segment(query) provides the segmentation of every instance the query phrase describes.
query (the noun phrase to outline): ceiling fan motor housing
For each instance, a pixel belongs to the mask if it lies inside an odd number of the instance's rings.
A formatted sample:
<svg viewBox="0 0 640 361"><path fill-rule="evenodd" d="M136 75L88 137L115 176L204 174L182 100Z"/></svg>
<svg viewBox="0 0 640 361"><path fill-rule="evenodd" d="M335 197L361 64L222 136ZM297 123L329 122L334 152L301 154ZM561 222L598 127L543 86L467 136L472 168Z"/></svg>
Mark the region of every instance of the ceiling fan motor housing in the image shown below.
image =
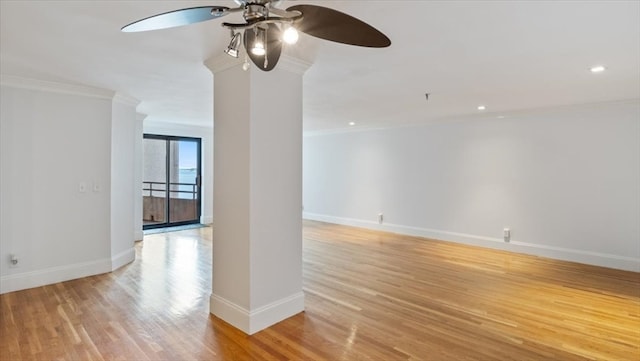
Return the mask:
<svg viewBox="0 0 640 361"><path fill-rule="evenodd" d="M268 10L266 6L261 4L254 4L253 3L245 5L245 10L243 14L245 21L249 23L267 18L268 16Z"/></svg>
<svg viewBox="0 0 640 361"><path fill-rule="evenodd" d="M260 4L264 5L272 2L277 3L280 1L266 0L234 0L236 3L237 4L241 6L244 6L252 4Z"/></svg>

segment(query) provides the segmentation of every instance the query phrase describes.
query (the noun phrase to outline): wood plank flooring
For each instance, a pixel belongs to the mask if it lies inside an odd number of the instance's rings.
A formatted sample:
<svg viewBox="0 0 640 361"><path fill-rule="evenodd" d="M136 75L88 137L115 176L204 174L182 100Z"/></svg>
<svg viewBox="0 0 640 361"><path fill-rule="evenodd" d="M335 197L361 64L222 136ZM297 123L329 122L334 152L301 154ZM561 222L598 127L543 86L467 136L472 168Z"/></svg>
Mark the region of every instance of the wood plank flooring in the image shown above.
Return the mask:
<svg viewBox="0 0 640 361"><path fill-rule="evenodd" d="M640 274L602 268L335 225L306 221L304 228L304 283L306 298L306 311L252 336L245 335L208 313L208 301L211 290L211 228L206 228L146 236L137 246L137 260L115 272L28 290L0 295L0 360L27 360L503 360L640 360Z"/></svg>

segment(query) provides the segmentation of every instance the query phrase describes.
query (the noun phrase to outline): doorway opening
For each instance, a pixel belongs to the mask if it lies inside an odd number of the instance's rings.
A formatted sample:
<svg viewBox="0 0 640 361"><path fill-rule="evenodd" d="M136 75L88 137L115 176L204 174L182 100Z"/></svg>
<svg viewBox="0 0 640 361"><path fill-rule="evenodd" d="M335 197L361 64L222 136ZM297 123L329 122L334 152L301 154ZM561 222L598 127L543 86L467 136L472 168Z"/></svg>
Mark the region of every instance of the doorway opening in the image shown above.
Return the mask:
<svg viewBox="0 0 640 361"><path fill-rule="evenodd" d="M201 209L201 138L194 138L160 135L144 134L143 145L143 182L142 186L143 206L143 230L200 223Z"/></svg>

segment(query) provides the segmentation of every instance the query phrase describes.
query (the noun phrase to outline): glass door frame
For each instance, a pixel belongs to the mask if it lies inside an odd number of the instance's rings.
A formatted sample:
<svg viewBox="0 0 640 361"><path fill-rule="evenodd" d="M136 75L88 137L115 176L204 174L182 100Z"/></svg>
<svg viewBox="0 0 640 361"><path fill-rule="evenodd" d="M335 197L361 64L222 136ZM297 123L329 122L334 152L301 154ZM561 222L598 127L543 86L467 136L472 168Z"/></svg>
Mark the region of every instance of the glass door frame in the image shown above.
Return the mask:
<svg viewBox="0 0 640 361"><path fill-rule="evenodd" d="M148 134L144 133L142 139L149 139L164 140L166 145L165 156L166 183L165 186L165 210L166 214L164 223L158 223L143 225L143 230L162 228L185 225L195 224L199 224L202 212L202 171L201 166L202 156L201 151L202 149L201 138L179 136L174 136L154 134ZM196 186L197 198L196 219L192 220L176 222L171 221L171 187L171 141L184 141L195 142L197 147L196 156L197 156ZM145 181L143 177L143 190Z"/></svg>

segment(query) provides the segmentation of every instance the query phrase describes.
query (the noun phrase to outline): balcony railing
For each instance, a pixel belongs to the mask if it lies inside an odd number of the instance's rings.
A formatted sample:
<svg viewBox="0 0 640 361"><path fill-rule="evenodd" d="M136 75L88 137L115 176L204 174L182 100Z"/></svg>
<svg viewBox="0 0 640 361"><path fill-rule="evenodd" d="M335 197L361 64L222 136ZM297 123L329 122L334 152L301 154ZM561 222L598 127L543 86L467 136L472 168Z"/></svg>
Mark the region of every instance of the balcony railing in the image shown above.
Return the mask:
<svg viewBox="0 0 640 361"><path fill-rule="evenodd" d="M169 182L171 183L161 182L143 181L143 219L144 225L196 221L198 220L198 208L199 206L198 197L199 184L193 183ZM167 192L170 196L166 198Z"/></svg>
<svg viewBox="0 0 640 361"><path fill-rule="evenodd" d="M161 182L143 181L143 196L158 197L165 197L165 193L169 191L170 197L176 192L179 196L174 198L197 200L197 191L198 183L179 183L169 182L169 189L167 190L167 182ZM189 190L182 189L183 185L192 188ZM180 197L181 194L189 195L186 197ZM177 186L178 189L172 189L171 190L172 186ZM162 192L159 196L156 194ZM144 192L148 192L148 194L144 194Z"/></svg>

